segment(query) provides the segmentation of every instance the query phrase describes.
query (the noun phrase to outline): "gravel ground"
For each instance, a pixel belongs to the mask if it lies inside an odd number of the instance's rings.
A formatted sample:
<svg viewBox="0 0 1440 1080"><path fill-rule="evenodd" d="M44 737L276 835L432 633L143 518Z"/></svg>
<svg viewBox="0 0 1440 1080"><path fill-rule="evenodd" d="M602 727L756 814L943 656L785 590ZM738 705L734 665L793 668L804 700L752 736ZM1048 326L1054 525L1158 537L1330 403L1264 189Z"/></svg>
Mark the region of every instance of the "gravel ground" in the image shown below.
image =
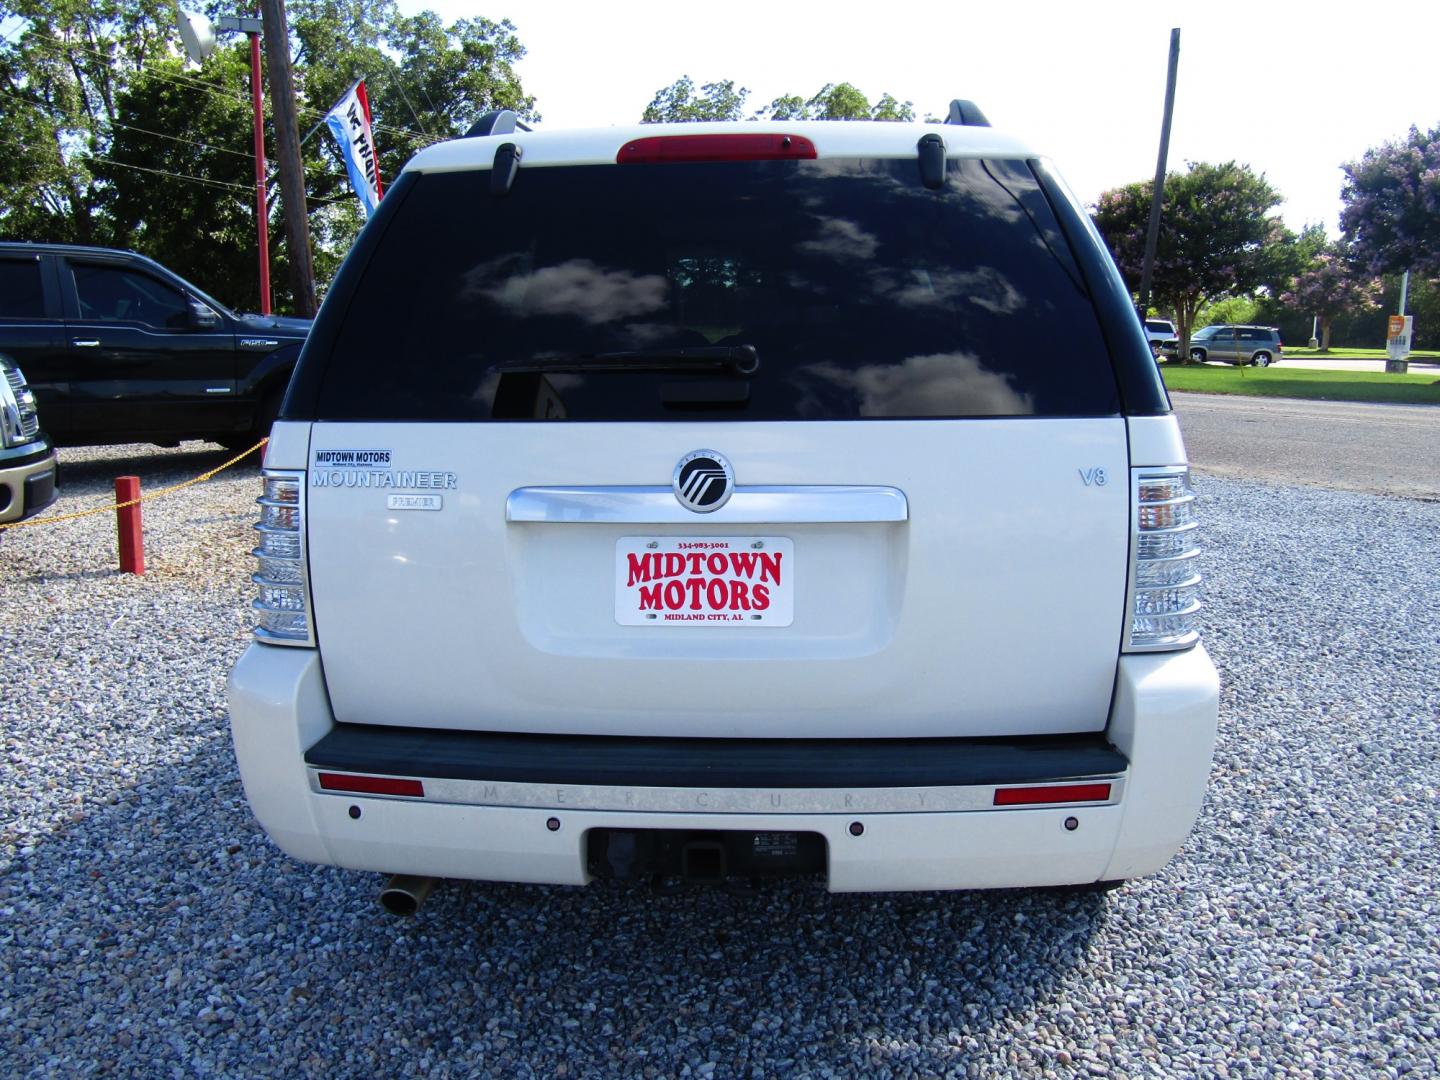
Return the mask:
<svg viewBox="0 0 1440 1080"><path fill-rule="evenodd" d="M1436 861L1440 504L1202 477L1209 555L1208 643L1225 676L1221 735L1208 805L1185 851L1161 874L1101 898L1022 893L830 896L813 882L786 883L753 900L704 891L663 898L620 884L577 889L448 884L409 922L383 916L375 902L380 877L294 864L265 841L244 802L226 734L223 677L246 641L255 474L247 469L146 506L149 575L117 576L108 517L1 535L0 671L4 675L0 796L0 1071L7 1075L572 1076L959 1074L1206 1076L1430 1075L1440 1066L1440 940ZM195 474L223 457L190 444L179 452L127 448L65 452L63 510L101 499L115 473L138 470L149 487Z"/></svg>

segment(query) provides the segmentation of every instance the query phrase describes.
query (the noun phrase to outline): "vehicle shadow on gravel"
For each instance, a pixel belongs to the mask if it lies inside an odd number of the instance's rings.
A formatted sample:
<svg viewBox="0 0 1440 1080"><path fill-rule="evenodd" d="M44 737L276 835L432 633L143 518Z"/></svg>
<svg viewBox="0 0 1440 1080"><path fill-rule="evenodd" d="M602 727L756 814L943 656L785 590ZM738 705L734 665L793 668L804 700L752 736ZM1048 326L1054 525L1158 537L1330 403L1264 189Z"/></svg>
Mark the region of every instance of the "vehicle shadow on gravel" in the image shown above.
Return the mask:
<svg viewBox="0 0 1440 1080"><path fill-rule="evenodd" d="M177 448L152 447L148 453L134 444L114 447L112 453L103 447L60 448L58 482L62 496L70 488L88 488L98 485L108 486L116 477L134 475L140 478L143 490L148 485L176 483L215 468L235 455L215 443L190 441ZM258 452L231 467L238 471L257 469L260 456ZM79 454L87 455L84 460L77 460Z"/></svg>
<svg viewBox="0 0 1440 1080"><path fill-rule="evenodd" d="M388 917L376 903L381 876L296 864L263 837L245 802L219 717L193 760L140 773L112 804L80 807L0 871L0 1018L0 1055L20 1074L89 1048L95 1072L328 1075L538 1073L666 1075L715 1063L718 1075L828 1068L941 1072L965 1063L967 1042L1052 996L1105 922L1104 898L1027 892L830 895L812 880L777 884L751 899L705 890L658 897L643 887L605 883L575 889L444 882L415 919ZM96 1008L95 1002L132 1002L133 1008Z"/></svg>

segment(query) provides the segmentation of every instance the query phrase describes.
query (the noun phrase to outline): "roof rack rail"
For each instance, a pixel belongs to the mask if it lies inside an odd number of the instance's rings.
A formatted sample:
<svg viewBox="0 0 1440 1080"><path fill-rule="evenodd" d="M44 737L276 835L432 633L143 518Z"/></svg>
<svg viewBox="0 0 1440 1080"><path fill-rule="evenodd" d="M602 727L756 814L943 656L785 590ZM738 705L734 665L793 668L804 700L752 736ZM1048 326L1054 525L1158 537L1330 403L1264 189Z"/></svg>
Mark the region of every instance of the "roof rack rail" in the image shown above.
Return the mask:
<svg viewBox="0 0 1440 1080"><path fill-rule="evenodd" d="M496 109L483 114L464 134L468 138L511 133L518 129L527 132L532 130L529 126L521 122L514 111L506 109Z"/></svg>
<svg viewBox="0 0 1440 1080"><path fill-rule="evenodd" d="M970 126L991 126L984 114L974 102L966 99L955 99L950 102L948 118L944 121L948 124Z"/></svg>

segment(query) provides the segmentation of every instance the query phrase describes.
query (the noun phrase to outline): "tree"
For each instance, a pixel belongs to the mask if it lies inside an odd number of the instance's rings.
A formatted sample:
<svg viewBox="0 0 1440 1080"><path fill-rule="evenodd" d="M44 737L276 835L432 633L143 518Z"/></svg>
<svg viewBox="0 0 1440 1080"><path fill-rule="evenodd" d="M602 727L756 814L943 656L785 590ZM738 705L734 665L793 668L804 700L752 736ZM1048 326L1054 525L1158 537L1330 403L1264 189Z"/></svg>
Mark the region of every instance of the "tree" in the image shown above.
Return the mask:
<svg viewBox="0 0 1440 1080"><path fill-rule="evenodd" d="M886 92L873 105L852 83L828 83L808 99L798 95L782 95L756 111L751 119L790 120L857 120L910 121L914 119L913 103L899 101ZM693 81L686 75L658 91L640 119L644 123L742 119L748 91L729 80L704 84L697 93Z"/></svg>
<svg viewBox="0 0 1440 1080"><path fill-rule="evenodd" d="M533 95L525 94L514 66L526 53L511 22L481 18L463 19L447 26L432 10L406 17L397 14L392 0L289 0L292 32L298 43L296 66L301 95L301 122L317 123L356 79L364 78L372 108L381 179L388 185L413 155L427 145L463 134L483 113L503 107L532 123L540 120ZM312 200L311 223L317 249L315 263L317 285L330 281L363 222L337 147L326 129L305 145L307 188Z"/></svg>
<svg viewBox="0 0 1440 1080"><path fill-rule="evenodd" d="M0 38L0 229L11 239L123 245L127 235L95 212L104 184L93 171L93 160L107 151L120 92L154 57L168 54L165 29L174 11L165 0L0 0L0 24L14 21L24 29Z"/></svg>
<svg viewBox="0 0 1440 1080"><path fill-rule="evenodd" d="M1194 330L1213 324L1247 324L1255 322L1259 305L1257 301L1248 297L1227 297L1205 305L1197 312Z"/></svg>
<svg viewBox="0 0 1440 1080"><path fill-rule="evenodd" d="M866 96L852 84L843 82L838 84L828 83L807 100L797 95L783 95L757 111L756 117L777 120L858 120L911 121L915 118L911 101L900 102L887 92L872 106Z"/></svg>
<svg viewBox="0 0 1440 1080"><path fill-rule="evenodd" d="M1381 294L1381 282L1365 272L1342 246L1337 245L1316 255L1312 266L1298 276L1292 289L1280 296L1281 302L1318 316L1320 324L1320 352L1329 351L1335 317L1348 311L1376 310Z"/></svg>
<svg viewBox="0 0 1440 1080"><path fill-rule="evenodd" d="M1411 271L1433 279L1440 279L1440 125L1425 134L1412 126L1406 139L1367 150L1360 160L1342 165L1343 172L1341 228L1370 276Z"/></svg>
<svg viewBox="0 0 1440 1080"><path fill-rule="evenodd" d="M249 69L249 46L242 40L219 47L200 72L188 73L179 58L159 57L147 66L149 77L133 79L116 97L116 114L105 155L90 158L89 167L95 179L95 207L113 235L215 294L219 300L241 309L260 310L256 266L256 209L250 104L231 89L246 86ZM276 229L271 274L277 285L286 282L283 229Z"/></svg>
<svg viewBox="0 0 1440 1080"><path fill-rule="evenodd" d="M1265 178L1245 165L1229 162L1221 164L1190 163L1186 173L1172 172L1165 179L1163 210L1152 287L1156 305L1174 309L1183 356L1188 356L1190 334L1202 304L1228 296L1249 296L1282 273L1283 254L1293 239L1273 212L1283 200ZM1153 181L1135 183L1102 193L1094 211L1095 220L1131 290L1139 288Z"/></svg>
<svg viewBox="0 0 1440 1080"><path fill-rule="evenodd" d="M0 0L7 31L0 43L0 232L9 238L133 246L186 273L221 299L244 307L257 307L253 170L247 42L229 36L200 70L189 69L181 59L171 0ZM401 17L392 0L287 0L301 131L317 122L355 79L365 77L374 115L382 178L389 182L421 146L462 133L480 114L494 108L511 108L528 120L537 119L533 97L524 93L513 66L525 54L512 23L476 18L445 25L432 11ZM337 147L323 128L302 147L318 286L327 284L362 223ZM283 229L272 228L273 279L279 310L287 303ZM209 0L210 15L231 12L217 0ZM274 133L267 126L267 148L274 153Z"/></svg>
<svg viewBox="0 0 1440 1080"><path fill-rule="evenodd" d="M744 88L736 89L733 80L703 84L697 97L693 81L687 76L683 76L668 87L658 91L642 115L641 123L705 121L734 121L742 119L745 101L750 91Z"/></svg>
<svg viewBox="0 0 1440 1080"><path fill-rule="evenodd" d="M884 93L871 109L871 119L879 121L909 122L914 120L914 114L913 103L908 101L901 103L888 93Z"/></svg>

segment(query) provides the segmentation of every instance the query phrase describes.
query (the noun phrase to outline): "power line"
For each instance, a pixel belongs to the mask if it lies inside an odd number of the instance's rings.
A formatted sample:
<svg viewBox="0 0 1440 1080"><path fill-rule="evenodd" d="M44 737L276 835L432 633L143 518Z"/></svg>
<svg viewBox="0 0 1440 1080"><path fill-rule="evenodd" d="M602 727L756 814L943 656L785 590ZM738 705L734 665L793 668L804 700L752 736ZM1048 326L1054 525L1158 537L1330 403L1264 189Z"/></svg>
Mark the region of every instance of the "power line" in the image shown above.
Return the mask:
<svg viewBox="0 0 1440 1080"><path fill-rule="evenodd" d="M178 173L151 167L137 165L98 155L87 154L80 159L84 162L100 162L144 173L225 189L231 189L250 194L254 192L254 184L243 184L211 178ZM0 143L39 153L49 152L47 148L15 140L0 139ZM327 198L307 196L307 203L315 205L331 205L345 202L349 197Z"/></svg>
<svg viewBox="0 0 1440 1080"><path fill-rule="evenodd" d="M241 157L249 161L253 161L253 154L240 151L178 136L174 136L118 121L107 121L109 126L137 132L172 141L191 145L215 152L230 154ZM28 98L7 89L0 88L0 94L14 98L34 107L40 107ZM268 164L270 159L266 158Z"/></svg>
<svg viewBox="0 0 1440 1080"><path fill-rule="evenodd" d="M223 90L212 83L192 76L176 74L165 74L137 67L132 74L139 77L158 79L180 86L189 86L229 100L250 104L250 97L246 94ZM442 140L447 136L436 137L422 130L414 130L391 124L374 124L375 130L415 138L427 146ZM67 48L88 52L107 62L113 62L112 58L103 50L72 42ZM301 106L297 103L297 112L317 118L323 118L328 115L327 111L307 106Z"/></svg>
<svg viewBox="0 0 1440 1080"><path fill-rule="evenodd" d="M409 110L418 127L423 130L423 126L413 104L411 102L403 87L403 83L397 78L394 82L395 87L399 92L402 99Z"/></svg>
<svg viewBox="0 0 1440 1080"><path fill-rule="evenodd" d="M208 150L229 154L253 161L253 153L243 152L177 136L169 135L117 121L110 121L111 126L145 134L160 138L195 146ZM266 157L267 164L272 164L271 158Z"/></svg>
<svg viewBox="0 0 1440 1080"><path fill-rule="evenodd" d="M80 159L85 162L100 162L141 172L212 186L236 190L248 193L253 191L253 186L209 178L176 173L165 170L131 164L102 156L86 154ZM6 144L37 153L47 153L49 148L36 146L19 140L0 140Z"/></svg>

